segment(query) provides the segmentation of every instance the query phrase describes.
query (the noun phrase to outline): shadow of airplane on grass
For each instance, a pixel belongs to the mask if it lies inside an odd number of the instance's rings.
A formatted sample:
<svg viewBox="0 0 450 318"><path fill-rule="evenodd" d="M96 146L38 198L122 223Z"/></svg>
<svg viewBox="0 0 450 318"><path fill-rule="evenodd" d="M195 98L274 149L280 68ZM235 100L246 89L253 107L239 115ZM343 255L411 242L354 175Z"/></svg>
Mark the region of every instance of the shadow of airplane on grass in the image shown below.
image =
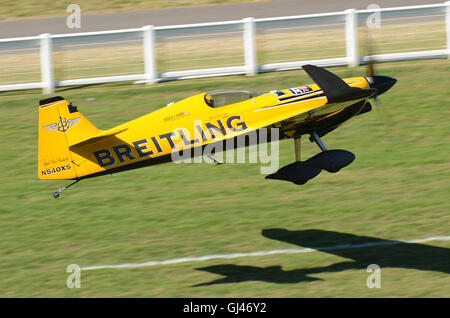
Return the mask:
<svg viewBox="0 0 450 318"><path fill-rule="evenodd" d="M225 277L210 282L198 284L192 287L197 287L218 284L233 283L249 281L261 281L281 284L317 281L322 280L308 275L330 272L338 272L348 270L366 270L368 265L376 264L382 268L400 268L440 272L450 274L450 249L415 243L406 243L399 241L395 241L323 230L309 230L291 231L283 229L266 229L261 232L264 237L285 242L342 257L351 260L337 263L327 266L285 271L279 266L263 267L243 266L228 264L197 268L199 270L221 275Z"/></svg>

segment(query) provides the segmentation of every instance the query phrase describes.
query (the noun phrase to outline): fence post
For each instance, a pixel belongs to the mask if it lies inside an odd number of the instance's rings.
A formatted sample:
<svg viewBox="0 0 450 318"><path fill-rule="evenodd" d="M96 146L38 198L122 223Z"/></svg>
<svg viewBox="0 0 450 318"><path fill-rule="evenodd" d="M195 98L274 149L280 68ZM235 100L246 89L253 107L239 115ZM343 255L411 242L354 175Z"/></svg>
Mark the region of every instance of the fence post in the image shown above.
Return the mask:
<svg viewBox="0 0 450 318"><path fill-rule="evenodd" d="M43 94L50 94L54 92L54 83L53 69L52 54L52 41L50 33L40 34L40 52L41 74L41 81L43 85Z"/></svg>
<svg viewBox="0 0 450 318"><path fill-rule="evenodd" d="M446 4L445 10L446 30L447 53L449 60L450 58L450 1L448 1L444 4Z"/></svg>
<svg viewBox="0 0 450 318"><path fill-rule="evenodd" d="M257 64L256 48L255 41L255 23L254 18L250 17L243 19L244 29L244 53L245 57L246 75L254 75L258 73Z"/></svg>
<svg viewBox="0 0 450 318"><path fill-rule="evenodd" d="M156 83L157 79L156 57L155 40L155 31L153 25L143 26L143 37L144 53L145 75L145 80L147 84L152 84Z"/></svg>
<svg viewBox="0 0 450 318"><path fill-rule="evenodd" d="M345 22L346 44L346 51L348 62L349 67L355 67L360 65L360 60L358 46L358 39L357 30L358 24L357 17L357 13L355 9L349 9L345 11Z"/></svg>

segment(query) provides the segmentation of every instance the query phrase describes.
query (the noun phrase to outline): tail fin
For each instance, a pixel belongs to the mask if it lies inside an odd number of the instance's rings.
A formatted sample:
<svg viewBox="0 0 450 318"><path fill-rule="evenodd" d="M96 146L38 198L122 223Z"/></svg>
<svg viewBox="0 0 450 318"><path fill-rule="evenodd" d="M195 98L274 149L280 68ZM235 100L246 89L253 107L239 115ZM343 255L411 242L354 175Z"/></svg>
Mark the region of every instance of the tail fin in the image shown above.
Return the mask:
<svg viewBox="0 0 450 318"><path fill-rule="evenodd" d="M69 145L75 143L76 141L85 139L100 132L96 127L85 118L82 114L78 112L77 108L60 96L39 101L39 133L38 166L38 177L41 179L75 179L78 177L75 166L72 161Z"/></svg>

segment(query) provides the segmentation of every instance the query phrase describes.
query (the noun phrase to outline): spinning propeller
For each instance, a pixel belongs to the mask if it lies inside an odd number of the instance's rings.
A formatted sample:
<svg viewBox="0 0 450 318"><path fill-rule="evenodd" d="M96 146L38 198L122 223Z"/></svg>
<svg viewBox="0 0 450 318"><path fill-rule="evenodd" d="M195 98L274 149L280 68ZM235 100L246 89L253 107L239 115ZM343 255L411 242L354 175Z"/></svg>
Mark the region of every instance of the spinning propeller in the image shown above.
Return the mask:
<svg viewBox="0 0 450 318"><path fill-rule="evenodd" d="M366 77L369 82L370 88L377 88L377 93L373 97L374 103L381 121L386 129L387 123L386 116L382 113L385 112L382 107L381 101L379 100L378 96L382 94L391 88L397 81L397 80L391 77L379 75L375 75L375 64L377 63L374 53L374 41L370 34L370 30L368 27L366 30ZM388 125L392 128L392 122ZM390 118L390 116L387 117Z"/></svg>
<svg viewBox="0 0 450 318"><path fill-rule="evenodd" d="M391 77L379 75L375 75L375 65L376 61L373 52L373 45L374 41L370 37L370 32L371 31L367 30L366 47L367 54L366 55L367 62L366 64L367 66L366 70L367 78L369 82L371 88L376 88L377 92L374 96L375 103L379 106L378 103L379 102L377 97L385 92L391 88L397 81L397 80Z"/></svg>

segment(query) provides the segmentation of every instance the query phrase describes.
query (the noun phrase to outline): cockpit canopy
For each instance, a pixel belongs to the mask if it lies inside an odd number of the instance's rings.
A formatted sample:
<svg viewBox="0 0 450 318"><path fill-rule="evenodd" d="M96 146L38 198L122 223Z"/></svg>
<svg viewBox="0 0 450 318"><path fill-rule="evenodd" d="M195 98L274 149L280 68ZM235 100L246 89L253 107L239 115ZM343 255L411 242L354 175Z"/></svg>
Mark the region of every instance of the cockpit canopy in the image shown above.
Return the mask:
<svg viewBox="0 0 450 318"><path fill-rule="evenodd" d="M223 90L217 90L208 92L204 95L204 99L208 106L215 108L221 107L232 104L240 102L262 95L262 93L254 91L249 90L231 89L225 89Z"/></svg>

